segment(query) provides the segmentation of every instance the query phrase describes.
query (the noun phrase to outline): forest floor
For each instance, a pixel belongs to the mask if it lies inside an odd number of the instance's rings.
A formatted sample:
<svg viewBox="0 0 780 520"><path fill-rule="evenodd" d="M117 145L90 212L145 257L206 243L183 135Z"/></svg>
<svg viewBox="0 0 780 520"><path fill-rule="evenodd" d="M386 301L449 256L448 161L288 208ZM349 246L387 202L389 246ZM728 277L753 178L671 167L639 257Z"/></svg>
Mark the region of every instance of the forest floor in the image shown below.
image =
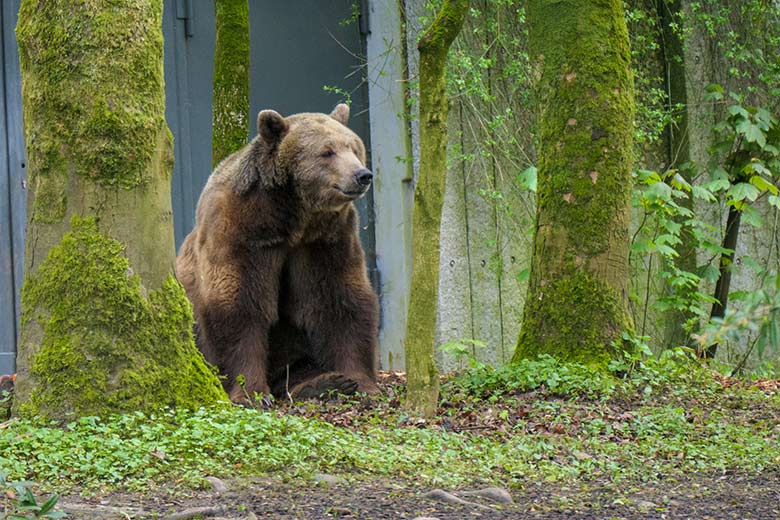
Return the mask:
<svg viewBox="0 0 780 520"><path fill-rule="evenodd" d="M194 492L167 498L158 494L116 492L97 498L86 499L78 495L62 497L59 505L73 518L95 519L150 518L182 518L312 520L338 518L353 519L430 519L447 520L474 519L688 519L780 519L780 474L775 472L756 475L728 472L724 473L695 475L648 483L587 482L563 484L552 482L537 482L511 492L513 503L502 503L468 494L462 496L469 504L455 504L426 496L432 489L401 480L365 479L354 482L343 481L325 486L312 483L288 482L271 477L225 481L227 490Z"/></svg>
<svg viewBox="0 0 780 520"><path fill-rule="evenodd" d="M485 374L444 386L439 414L429 422L405 414L399 405L404 383L403 374L383 373L381 398L342 397L323 402L275 403L273 411L233 409L226 418L206 414L196 420L170 415L171 429L152 432L146 423L93 423L67 446L58 430L24 429L12 421L0 424L0 454L4 448L2 433L17 427L16 446L19 467L26 466L27 478L38 478L43 482L38 494L61 491L57 507L71 518L115 518L314 519L537 519L601 519L676 518L707 519L780 518L780 383L773 381L742 382L709 372L651 371L626 389L603 391L600 380L560 367L532 366L530 372L543 379L510 389L502 378ZM95 462L102 450L117 451L130 442L135 452L153 451L143 459L144 477L137 469L119 468L117 462ZM251 435L261 431L270 451L253 454L256 439L243 446L235 446L236 431ZM98 436L92 455L71 459L56 454L69 450L69 457ZM68 469L49 474L40 461L52 466L52 458ZM19 441L32 445L38 461L30 461ZM186 468L184 462L192 452L213 462L201 459ZM134 452L116 455L127 466ZM223 434L229 451L220 452ZM505 388L499 392L489 390L496 383ZM203 436L211 443L202 453ZM75 436L81 426L68 425ZM76 465L87 458L90 465Z"/></svg>

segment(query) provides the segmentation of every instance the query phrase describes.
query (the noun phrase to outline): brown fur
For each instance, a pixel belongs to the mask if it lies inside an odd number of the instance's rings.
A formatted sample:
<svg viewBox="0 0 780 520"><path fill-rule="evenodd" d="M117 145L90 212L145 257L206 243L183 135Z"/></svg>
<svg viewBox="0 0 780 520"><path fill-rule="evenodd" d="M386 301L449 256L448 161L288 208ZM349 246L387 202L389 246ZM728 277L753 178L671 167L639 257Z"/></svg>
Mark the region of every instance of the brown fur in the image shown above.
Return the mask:
<svg viewBox="0 0 780 520"><path fill-rule="evenodd" d="M341 104L330 114L299 114L285 118L268 109L258 115L258 136L248 145L221 162L210 177L198 203L195 228L181 246L175 270L192 303L198 328L197 342L206 359L217 366L225 376L224 385L234 403L256 393L307 397L327 390L375 392L378 321L378 300L367 279L363 250L359 242L357 213L351 202L367 191L371 175L365 167L365 148L359 137L346 127L349 109ZM245 378L245 388L237 384L239 374Z"/></svg>

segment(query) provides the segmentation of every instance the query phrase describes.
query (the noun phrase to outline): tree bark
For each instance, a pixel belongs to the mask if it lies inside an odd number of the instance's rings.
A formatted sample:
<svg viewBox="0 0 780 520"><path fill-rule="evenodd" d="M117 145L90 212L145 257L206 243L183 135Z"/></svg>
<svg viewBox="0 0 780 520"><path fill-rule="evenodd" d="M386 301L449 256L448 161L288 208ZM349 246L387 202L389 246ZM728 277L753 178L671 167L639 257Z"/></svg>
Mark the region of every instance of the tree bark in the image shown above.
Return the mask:
<svg viewBox="0 0 780 520"><path fill-rule="evenodd" d="M247 0L215 0L216 32L213 90L212 163L213 168L223 159L247 143L249 132L248 122L249 108L249 52L250 46L249 35L248 4Z"/></svg>
<svg viewBox="0 0 780 520"><path fill-rule="evenodd" d="M405 347L406 366L408 379L406 407L427 417L435 413L439 390L438 375L434 360L438 288L441 216L445 184L446 162L447 122L449 102L446 96L445 67L448 51L452 42L460 31L469 5L468 0L445 0L437 17L419 41L420 111L420 160L419 175L415 188L413 216L413 261Z"/></svg>
<svg viewBox="0 0 780 520"><path fill-rule="evenodd" d="M27 233L15 410L18 415L61 418L74 414L99 414L174 405L194 407L225 399L218 381L193 344L191 309L181 286L171 277L175 258L171 202L172 137L164 119L162 0L139 0L117 3L23 0L16 33L19 44L28 175Z"/></svg>
<svg viewBox="0 0 780 520"><path fill-rule="evenodd" d="M528 5L529 39L532 51L539 116L538 126L539 156L536 225L529 291L514 361L547 353L563 359L605 368L611 353L610 344L632 325L627 308L627 293L633 122L634 118L633 81L630 68L629 43L622 2L615 0L602 0L591 2L531 0Z"/></svg>
<svg viewBox="0 0 780 520"><path fill-rule="evenodd" d="M691 162L689 131L689 104L686 79L685 49L680 34L681 28L674 29L673 24L681 19L682 9L680 0L658 2L659 17L663 27L664 59L667 78L668 101L670 106L683 105L683 110L677 121L668 124L666 139L668 154L668 168L679 168ZM664 315L664 344L670 348L690 344L690 333L686 328L686 323L697 315L688 309L671 309ZM678 255L674 261L675 266L680 270L693 273L697 272L697 257L694 237L687 231L680 236L681 242L675 249ZM681 206L689 210L694 211L693 196L679 202ZM691 169L685 167L679 171L688 183L692 183ZM692 293L696 292L698 288L687 288L682 296L690 301ZM679 217L674 220L680 224L684 223L685 218Z"/></svg>
<svg viewBox="0 0 780 520"><path fill-rule="evenodd" d="M742 211L738 209L734 206L730 206L727 219L726 230L722 244L723 248L729 251L721 254L719 264L719 276L714 291L715 302L713 302L710 315L710 319L715 318L724 318L727 307L735 252L739 235ZM717 352L718 344L714 343L701 352L699 352L700 357L713 360Z"/></svg>

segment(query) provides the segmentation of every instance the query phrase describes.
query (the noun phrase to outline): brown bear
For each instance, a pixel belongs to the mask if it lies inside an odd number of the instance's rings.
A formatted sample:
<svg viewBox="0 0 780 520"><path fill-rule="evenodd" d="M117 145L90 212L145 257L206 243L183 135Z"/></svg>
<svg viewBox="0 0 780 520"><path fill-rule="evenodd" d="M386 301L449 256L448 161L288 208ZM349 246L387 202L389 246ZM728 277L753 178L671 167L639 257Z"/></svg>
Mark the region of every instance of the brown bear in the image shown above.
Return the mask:
<svg viewBox="0 0 780 520"><path fill-rule="evenodd" d="M195 227L182 244L175 268L193 306L196 323L196 341L205 358L221 370L225 387L233 402L242 402L255 394L309 398L334 390L344 393L377 392L376 375L379 303L367 277L364 255L358 236L358 216L352 202L368 192L373 174L365 167L366 153L362 140L346 126L349 115L348 105L338 104L331 114L300 113L285 118L271 109L258 114L258 136L245 147L223 160L210 176L197 205Z"/></svg>

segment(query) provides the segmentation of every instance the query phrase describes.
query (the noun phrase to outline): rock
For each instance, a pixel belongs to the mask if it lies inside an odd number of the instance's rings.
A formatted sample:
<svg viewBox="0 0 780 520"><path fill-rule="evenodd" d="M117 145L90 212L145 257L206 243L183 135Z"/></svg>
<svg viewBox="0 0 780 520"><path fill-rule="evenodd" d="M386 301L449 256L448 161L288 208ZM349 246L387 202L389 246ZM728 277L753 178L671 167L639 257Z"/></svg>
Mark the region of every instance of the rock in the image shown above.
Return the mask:
<svg viewBox="0 0 780 520"><path fill-rule="evenodd" d="M313 481L318 485L322 486L329 487L345 483L344 479L339 477L327 474L322 473L318 473L313 476Z"/></svg>
<svg viewBox="0 0 780 520"><path fill-rule="evenodd" d="M199 517L215 516L225 512L228 509L222 505L211 507L196 507L172 514L164 517L164 520L187 520Z"/></svg>
<svg viewBox="0 0 780 520"><path fill-rule="evenodd" d="M450 493L440 489L436 489L424 494L422 498L429 498L443 502L464 505L486 509L492 509L487 506L464 500Z"/></svg>
<svg viewBox="0 0 780 520"><path fill-rule="evenodd" d="M477 496L489 499L498 503L512 503L513 499L509 492L504 489L496 487L488 487L480 490L464 491L458 493L465 496Z"/></svg>
<svg viewBox="0 0 780 520"><path fill-rule="evenodd" d="M208 476L204 478L209 482L211 486L217 493L221 494L227 492L227 486L221 479L212 476Z"/></svg>
<svg viewBox="0 0 780 520"><path fill-rule="evenodd" d="M646 512L652 509L659 507L658 505L650 501L642 500L637 500L634 505L642 512Z"/></svg>
<svg viewBox="0 0 780 520"><path fill-rule="evenodd" d="M429 517L425 516L427 517L416 517L413 519L411 520L439 520L438 518L434 517Z"/></svg>

